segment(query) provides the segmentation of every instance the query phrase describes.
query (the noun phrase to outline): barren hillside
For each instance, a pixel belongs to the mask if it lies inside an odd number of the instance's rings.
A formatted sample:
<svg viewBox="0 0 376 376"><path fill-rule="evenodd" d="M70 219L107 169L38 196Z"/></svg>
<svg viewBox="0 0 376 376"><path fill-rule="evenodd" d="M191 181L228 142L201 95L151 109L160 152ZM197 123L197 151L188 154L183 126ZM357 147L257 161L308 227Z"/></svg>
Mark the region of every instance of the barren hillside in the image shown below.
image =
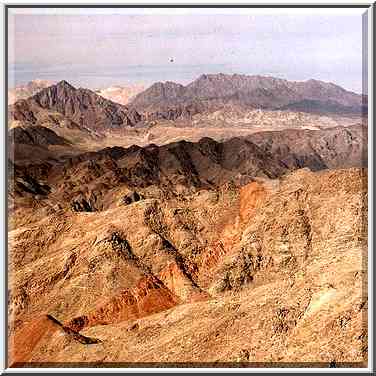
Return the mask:
<svg viewBox="0 0 376 376"><path fill-rule="evenodd" d="M73 213L66 212L50 214L36 222L19 226L9 233L12 250L10 261L11 290L10 301L10 328L13 345L10 349L13 362L49 362L78 363L113 362L123 365L129 362L216 363L238 362L242 367L257 362L321 362L330 363L353 362L363 365L367 358L366 313L368 309L364 276L367 268L366 235L366 175L362 169L337 170L312 173L304 168L279 179L258 179L238 189L229 186L216 190L204 189L180 198L163 199L132 197L127 201L120 195L118 204L104 211ZM58 325L45 315L50 315L65 326Z"/></svg>
<svg viewBox="0 0 376 376"><path fill-rule="evenodd" d="M368 126L361 113L362 98L335 85L312 80L302 83L256 76L204 75L190 85L156 84L134 98L133 105L126 106L104 98L91 90L74 87L65 81L48 87L26 99L16 101L9 109L8 150L8 329L10 366L109 366L280 367L298 365L306 367L366 367L368 357L367 304L367 202ZM320 111L307 112L300 101L319 102ZM337 111L321 111L325 104Z"/></svg>

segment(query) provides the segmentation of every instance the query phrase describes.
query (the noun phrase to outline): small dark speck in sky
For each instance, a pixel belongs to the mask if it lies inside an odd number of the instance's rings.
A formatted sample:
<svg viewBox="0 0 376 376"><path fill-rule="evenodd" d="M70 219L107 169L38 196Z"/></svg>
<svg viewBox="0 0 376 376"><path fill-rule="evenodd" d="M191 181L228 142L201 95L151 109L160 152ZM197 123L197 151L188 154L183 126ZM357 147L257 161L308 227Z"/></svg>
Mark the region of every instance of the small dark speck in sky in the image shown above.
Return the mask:
<svg viewBox="0 0 376 376"><path fill-rule="evenodd" d="M170 62L174 62L174 58L170 58Z"/></svg>

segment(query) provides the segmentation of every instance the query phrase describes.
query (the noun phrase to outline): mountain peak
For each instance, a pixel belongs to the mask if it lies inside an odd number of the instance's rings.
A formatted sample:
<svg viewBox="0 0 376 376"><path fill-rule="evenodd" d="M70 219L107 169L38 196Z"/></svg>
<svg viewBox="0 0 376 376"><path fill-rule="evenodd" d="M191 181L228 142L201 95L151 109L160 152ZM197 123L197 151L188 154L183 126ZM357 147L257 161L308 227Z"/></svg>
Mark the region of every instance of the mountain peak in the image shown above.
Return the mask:
<svg viewBox="0 0 376 376"><path fill-rule="evenodd" d="M125 106L104 98L89 89L75 88L64 79L55 84L40 91L30 98L29 102L25 104L26 108L18 108L17 118L22 118L26 116L30 117L34 124L45 110L59 113L79 126L88 128L96 131L133 126L141 120L141 116L135 111L130 112Z"/></svg>
<svg viewBox="0 0 376 376"><path fill-rule="evenodd" d="M65 80L62 80L60 81L54 86L59 87L60 87L72 89L75 89L75 87Z"/></svg>

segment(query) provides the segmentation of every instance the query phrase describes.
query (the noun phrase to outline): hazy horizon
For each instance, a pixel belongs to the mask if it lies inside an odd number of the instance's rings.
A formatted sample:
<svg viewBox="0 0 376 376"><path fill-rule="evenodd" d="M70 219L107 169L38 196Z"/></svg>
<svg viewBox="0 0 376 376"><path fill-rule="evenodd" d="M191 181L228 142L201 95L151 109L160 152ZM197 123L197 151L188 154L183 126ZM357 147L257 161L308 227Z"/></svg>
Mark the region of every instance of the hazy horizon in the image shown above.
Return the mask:
<svg viewBox="0 0 376 376"><path fill-rule="evenodd" d="M274 14L264 14L252 9L239 9L245 14L211 14L188 8L187 14L158 14L169 10L119 9L110 13L105 9L72 9L67 13L61 8L39 14L28 9L21 11L14 9L9 12L9 45L8 68L9 87L17 86L35 79L58 81L64 79L76 86L86 87L94 89L117 85L140 84L148 86L157 81L172 81L183 84L187 84L203 74L223 73L271 76L296 81L315 79L333 83L358 93L362 93L362 16L358 9L350 9L346 12L322 14L309 14L313 9L295 14L286 9Z"/></svg>
<svg viewBox="0 0 376 376"><path fill-rule="evenodd" d="M55 84L61 81L65 81L77 88L81 87L86 88L92 90L99 90L106 89L112 87L123 87L141 85L146 89L155 83L160 82L164 83L168 82L172 82L184 85L185 86L197 79L202 75L221 74L231 75L232 74L237 74L251 76L259 76L270 77L280 79L285 79L292 82L303 82L311 79L333 84L343 87L335 82L321 80L314 77L309 78L302 80L290 80L287 78L282 77L273 75L234 73L213 72L203 72L196 76L191 80L169 80L169 79L158 81L152 81L148 82L144 81L120 81L118 77L114 77L111 79L103 82L107 82L107 84L99 85L95 85L85 84L86 80L70 80L65 78L53 79L44 78L36 77L29 80L19 82L12 86L9 83L8 88L11 89L24 86L24 85L33 81L43 80L44 81L50 81ZM350 89L345 88L346 90L354 92L358 94L362 94L361 92L357 92Z"/></svg>

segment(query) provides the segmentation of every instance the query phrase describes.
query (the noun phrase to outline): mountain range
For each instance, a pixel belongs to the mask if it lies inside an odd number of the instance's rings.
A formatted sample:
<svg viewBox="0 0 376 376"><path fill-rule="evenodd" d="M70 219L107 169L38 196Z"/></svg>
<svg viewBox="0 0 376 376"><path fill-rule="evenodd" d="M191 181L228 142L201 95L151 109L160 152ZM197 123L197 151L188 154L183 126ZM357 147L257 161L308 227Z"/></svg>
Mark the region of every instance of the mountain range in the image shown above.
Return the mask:
<svg viewBox="0 0 376 376"><path fill-rule="evenodd" d="M205 74L186 86L172 82L156 83L146 90L139 93L129 104L140 111L146 111L161 117L174 118L184 115L188 115L226 105L237 105L250 108L277 109L292 109L309 112L336 113L358 113L362 111L363 100L362 96L345 90L334 84L311 79L303 82L289 81L272 77L218 74Z"/></svg>
<svg viewBox="0 0 376 376"><path fill-rule="evenodd" d="M355 367L365 367L368 359L367 330L368 301L364 283L367 275L367 202L368 126L364 114L364 97L322 81L292 82L268 77L218 74L201 76L191 84L157 83L137 95L126 105L105 98L97 91L74 87L65 80L43 88L8 106L8 319L8 358L11 367L50 366L157 366L185 363L196 367L289 365L298 362L305 366L331 367L349 363Z"/></svg>
<svg viewBox="0 0 376 376"><path fill-rule="evenodd" d="M133 143L144 145L149 141L163 143L171 141L185 138L194 141L205 135L212 137L220 141L226 138L244 135L263 130L277 130L289 128L306 129L316 129L354 124L365 121L364 115L366 110L364 103L365 97L347 91L336 85L315 80L303 82L294 82L268 77L219 74L215 75L203 75L189 85L185 86L171 82L157 83L135 96L126 106L100 96L98 91L74 87L65 81L46 87L27 98L18 100L8 108L8 123L10 128L17 126L27 127L32 126L46 127L76 144L96 145L96 141L103 138L108 140L107 145L113 144L116 133L128 134L128 142L126 137L117 138L117 143L127 146Z"/></svg>
<svg viewBox="0 0 376 376"><path fill-rule="evenodd" d="M363 96L347 91L336 85L316 80L310 80L303 82L295 82L269 77L237 75L214 74L201 76L186 86L172 82L156 83L145 90L140 92L129 102L128 107L110 100L103 99L101 93L105 96L121 89L113 88L96 92L81 88L77 89L65 81L44 88L24 101L17 101L10 109L10 118L16 120L25 120L35 123L41 108L59 112L79 125L83 125L96 130L106 128L118 128L124 126L133 126L142 120L141 114L145 114L147 118L162 118L175 120L180 117L189 116L204 112L212 112L222 107L237 106L242 108L257 109L286 110L304 112L340 114L361 114L366 108ZM30 87L36 88L34 81ZM44 81L42 86L47 85Z"/></svg>

